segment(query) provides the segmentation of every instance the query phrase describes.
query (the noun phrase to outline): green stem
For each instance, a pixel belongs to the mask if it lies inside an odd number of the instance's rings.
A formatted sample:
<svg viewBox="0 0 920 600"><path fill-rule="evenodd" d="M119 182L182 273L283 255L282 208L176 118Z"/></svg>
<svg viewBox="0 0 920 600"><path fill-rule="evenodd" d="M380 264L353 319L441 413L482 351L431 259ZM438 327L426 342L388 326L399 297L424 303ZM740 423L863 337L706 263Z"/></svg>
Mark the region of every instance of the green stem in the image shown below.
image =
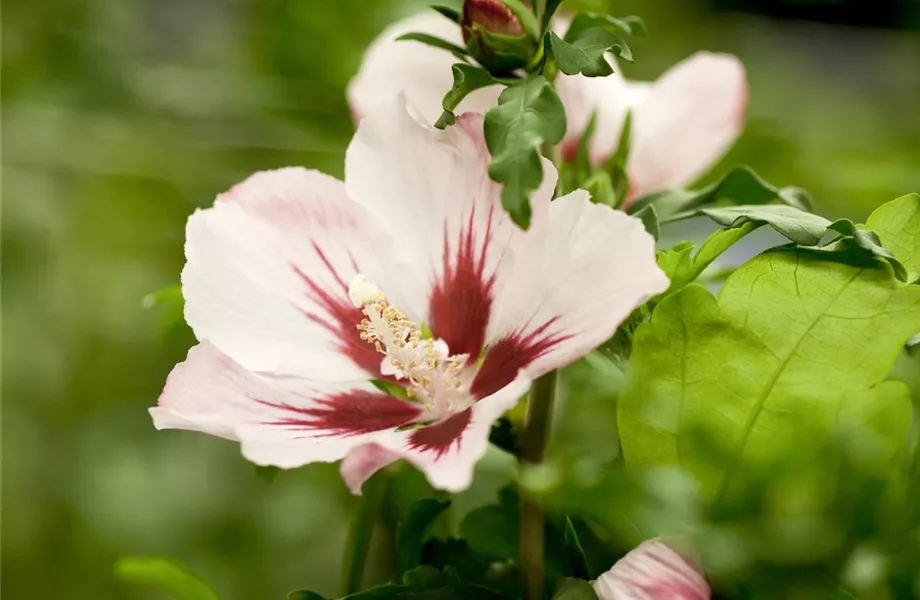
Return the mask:
<svg viewBox="0 0 920 600"><path fill-rule="evenodd" d="M519 560L524 579L526 598L530 600L538 600L542 597L545 574L545 517L539 506L525 494L521 492L519 508ZM549 434L557 379L555 370L543 376L535 381L530 394L525 425L520 437L519 458L522 463L533 464L542 463Z"/></svg>
<svg viewBox="0 0 920 600"><path fill-rule="evenodd" d="M342 564L348 566L343 570L342 587L343 595L353 594L361 589L364 571L379 510L382 503L387 482L387 474L381 471L370 478L363 488L362 495L359 500L358 510L350 527Z"/></svg>

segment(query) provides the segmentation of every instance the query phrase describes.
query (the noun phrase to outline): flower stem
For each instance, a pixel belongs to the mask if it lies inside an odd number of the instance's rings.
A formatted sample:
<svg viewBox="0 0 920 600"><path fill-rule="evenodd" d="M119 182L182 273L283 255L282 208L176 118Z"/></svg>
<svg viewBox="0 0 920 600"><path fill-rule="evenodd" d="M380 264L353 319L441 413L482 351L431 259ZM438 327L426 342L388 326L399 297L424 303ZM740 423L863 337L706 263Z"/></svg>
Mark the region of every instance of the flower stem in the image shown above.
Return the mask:
<svg viewBox="0 0 920 600"><path fill-rule="evenodd" d="M343 595L353 594L361 589L366 562L375 525L386 487L387 481L387 474L382 471L371 477L365 485L360 498L357 512L350 527L342 564L348 566L343 570L342 585Z"/></svg>
<svg viewBox="0 0 920 600"><path fill-rule="evenodd" d="M539 600L542 596L545 574L545 518L541 509L533 500L522 493L519 502L519 560L524 579L526 598L530 600ZM520 438L519 458L522 463L539 464L543 461L550 428L557 379L555 370L536 380L530 394L525 425Z"/></svg>

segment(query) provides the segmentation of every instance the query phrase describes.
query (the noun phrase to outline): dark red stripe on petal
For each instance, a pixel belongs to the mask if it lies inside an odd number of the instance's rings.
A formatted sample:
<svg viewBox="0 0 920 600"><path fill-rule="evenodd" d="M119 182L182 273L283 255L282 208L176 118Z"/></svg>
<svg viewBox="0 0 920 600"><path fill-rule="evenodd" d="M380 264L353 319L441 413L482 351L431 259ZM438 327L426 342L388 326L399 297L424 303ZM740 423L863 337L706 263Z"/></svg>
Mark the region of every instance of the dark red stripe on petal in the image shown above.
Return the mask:
<svg viewBox="0 0 920 600"><path fill-rule="evenodd" d="M526 336L520 330L507 335L490 346L484 360L471 385L471 394L478 399L485 398L509 384L516 378L519 371L546 354L559 344L571 338L573 334L554 333L550 330L559 317L554 317Z"/></svg>
<svg viewBox="0 0 920 600"><path fill-rule="evenodd" d="M486 329L490 314L494 276L485 277L485 260L492 234L494 208L490 206L487 225L480 245L477 250L474 235L475 208L471 211L466 227L460 230L456 251L451 250L448 229L446 223L442 258L443 272L441 280L434 283L429 301L430 328L435 336L445 341L452 355L468 354L471 363L477 359L484 345Z"/></svg>
<svg viewBox="0 0 920 600"><path fill-rule="evenodd" d="M342 293L333 293L318 284L296 266L292 267L309 289L307 294L314 303L322 308L326 314L322 315L305 309L300 309L307 318L323 327L336 337L334 349L350 358L354 363L374 377L381 378L380 367L383 357L377 352L373 345L361 339L357 326L365 316L360 309L355 307L347 296L347 287L321 251L317 248L320 258L331 272L342 289Z"/></svg>
<svg viewBox="0 0 920 600"><path fill-rule="evenodd" d="M436 454L436 459L440 458L456 444L459 449L462 435L472 420L472 410L468 408L442 421L433 425L423 427L414 431L409 438L408 444L411 449L421 452L432 452Z"/></svg>
<svg viewBox="0 0 920 600"><path fill-rule="evenodd" d="M311 430L320 431L327 436L348 436L364 434L394 428L411 423L421 414L421 409L417 406L386 394L358 390L331 395L316 400L311 407L295 407L287 404L256 400L264 405L288 412L291 416L263 423L265 424L300 430Z"/></svg>

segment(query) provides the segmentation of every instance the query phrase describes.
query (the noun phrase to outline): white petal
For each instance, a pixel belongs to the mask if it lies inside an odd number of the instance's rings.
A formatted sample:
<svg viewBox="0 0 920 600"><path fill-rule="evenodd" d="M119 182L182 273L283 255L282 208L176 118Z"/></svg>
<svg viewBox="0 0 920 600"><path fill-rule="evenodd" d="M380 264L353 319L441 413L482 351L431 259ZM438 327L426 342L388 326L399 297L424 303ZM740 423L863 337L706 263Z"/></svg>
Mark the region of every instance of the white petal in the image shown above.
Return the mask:
<svg viewBox="0 0 920 600"><path fill-rule="evenodd" d="M450 349L451 354L467 354L475 360L484 344L486 326L490 315L493 291L506 274L503 265L511 249L525 234L511 220L501 205L501 187L488 177L489 155L482 138L482 117L466 114L444 132L418 122L411 114L403 98L397 97L361 121L346 156L346 186L350 197L373 211L388 230L403 243L411 246L418 263L409 273L400 274L401 282L414 273L418 278L414 289L412 309ZM544 161L544 182L531 198L534 224L545 219L557 176L550 162Z"/></svg>
<svg viewBox="0 0 920 600"><path fill-rule="evenodd" d="M174 367L156 407L149 409L157 429L185 429L198 431L242 442L244 456L258 464L289 468L313 462L328 462L343 458L351 449L365 444L382 441L398 427L411 422L421 414L417 406L378 392L369 382L318 383L296 378L273 378L249 372L207 341L190 350L187 360Z"/></svg>
<svg viewBox="0 0 920 600"><path fill-rule="evenodd" d="M652 85L645 100L634 109L630 154L627 169L633 184L633 195L642 195L668 188L688 185L710 168L732 144L743 128L748 95L743 65L734 56L700 52L674 66Z"/></svg>
<svg viewBox="0 0 920 600"><path fill-rule="evenodd" d="M565 108L567 120L567 131L563 146L563 153L568 160L574 158L578 142L593 113L596 113L595 129L589 149L591 163L600 164L616 150L631 97L626 82L617 70L611 76L590 78L579 75L567 76L561 73L557 80L557 90Z"/></svg>
<svg viewBox="0 0 920 600"><path fill-rule="evenodd" d="M477 402L471 407L436 425L402 432L396 437L389 438L381 444L412 463L425 473L430 484L436 488L452 492L458 492L468 488L472 481L475 464L486 452L492 424L507 411L514 407L522 395L528 391L531 381L522 375L498 392Z"/></svg>
<svg viewBox="0 0 920 600"><path fill-rule="evenodd" d="M374 443L355 448L343 459L340 465L340 473L349 490L356 495L360 495L364 482L380 469L399 459L399 455L386 449L378 444Z"/></svg>
<svg viewBox="0 0 920 600"><path fill-rule="evenodd" d="M679 554L661 541L652 540L644 542L630 552L610 569L599 577L595 583L594 588L599 600L709 600L711 592L709 586L700 571Z"/></svg>
<svg viewBox="0 0 920 600"><path fill-rule="evenodd" d="M380 355L358 337L356 326L364 317L347 296L347 284L360 272L389 292L393 284L387 281L381 266L401 265L394 242L378 229L366 210L346 197L342 183L319 172L290 168L257 173L219 197L213 208L198 211L188 220L186 249L187 263L182 275L186 319L200 339L207 339L248 369L266 372L287 373L327 380L356 379L379 374ZM392 268L397 276L406 269Z"/></svg>
<svg viewBox="0 0 920 600"><path fill-rule="evenodd" d="M531 250L516 253L515 278L497 292L496 308L488 337L492 343L473 385L473 393L478 396L485 395L505 384L521 369L532 378L574 361L609 338L624 319L639 305L668 286L668 279L656 264L654 240L639 220L607 206L591 203L587 192L578 190L552 202L543 237L530 240Z"/></svg>
<svg viewBox="0 0 920 600"><path fill-rule="evenodd" d="M396 41L397 36L410 32L420 32L430 34L460 46L464 46L459 26L433 11L429 10L392 25L383 31L367 49L358 73L350 82L347 93L349 103L357 121L400 92L404 92L410 101L429 122L434 122L441 113L443 96L452 86L451 66L459 61L451 53L416 41ZM483 112L489 107L495 105L502 88L497 85L475 91L462 101L455 112Z"/></svg>

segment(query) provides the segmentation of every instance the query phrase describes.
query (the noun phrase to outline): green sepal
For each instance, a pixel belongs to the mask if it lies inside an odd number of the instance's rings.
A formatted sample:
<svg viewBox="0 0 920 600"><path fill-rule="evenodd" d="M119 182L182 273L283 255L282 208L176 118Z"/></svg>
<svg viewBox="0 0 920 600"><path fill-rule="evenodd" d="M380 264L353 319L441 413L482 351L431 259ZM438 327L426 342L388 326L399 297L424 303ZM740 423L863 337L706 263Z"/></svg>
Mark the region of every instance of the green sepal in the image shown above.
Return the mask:
<svg viewBox="0 0 920 600"><path fill-rule="evenodd" d="M460 24L461 20L461 16L460 12L453 8L445 6L439 5L432 5L429 7L450 20L455 23Z"/></svg>
<svg viewBox="0 0 920 600"><path fill-rule="evenodd" d="M451 53L459 59L466 61L469 54L467 49L432 35L422 32L410 32L396 37L396 41L416 41L440 49L445 50Z"/></svg>
<svg viewBox="0 0 920 600"><path fill-rule="evenodd" d="M536 17L532 10L520 0L500 0L512 13L521 25L527 35L534 40L539 40L542 32Z"/></svg>
<svg viewBox="0 0 920 600"><path fill-rule="evenodd" d="M465 63L457 63L452 66L453 84L443 98L442 103L443 113L435 123L435 128L442 129L455 123L456 117L453 111L465 97L474 91L497 83L485 69Z"/></svg>

